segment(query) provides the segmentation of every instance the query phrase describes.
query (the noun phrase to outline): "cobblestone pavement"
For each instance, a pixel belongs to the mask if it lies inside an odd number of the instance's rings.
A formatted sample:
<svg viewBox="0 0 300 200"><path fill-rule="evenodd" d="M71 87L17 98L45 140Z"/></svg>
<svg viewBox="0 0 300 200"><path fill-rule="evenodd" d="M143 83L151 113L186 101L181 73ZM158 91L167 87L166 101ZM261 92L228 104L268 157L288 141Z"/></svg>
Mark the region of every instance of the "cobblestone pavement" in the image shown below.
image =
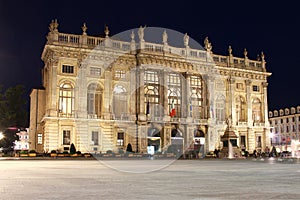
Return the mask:
<svg viewBox="0 0 300 200"><path fill-rule="evenodd" d="M107 199L111 200L122 199L156 199L178 199L182 200L195 199L300 199L300 165L298 161L288 160L284 161L270 160L235 160L213 159L205 159L201 160L178 160L173 162L161 160L110 160L105 162L97 160L0 160L0 199L6 200L65 199L79 200L98 199ZM133 172L137 169L138 174Z"/></svg>

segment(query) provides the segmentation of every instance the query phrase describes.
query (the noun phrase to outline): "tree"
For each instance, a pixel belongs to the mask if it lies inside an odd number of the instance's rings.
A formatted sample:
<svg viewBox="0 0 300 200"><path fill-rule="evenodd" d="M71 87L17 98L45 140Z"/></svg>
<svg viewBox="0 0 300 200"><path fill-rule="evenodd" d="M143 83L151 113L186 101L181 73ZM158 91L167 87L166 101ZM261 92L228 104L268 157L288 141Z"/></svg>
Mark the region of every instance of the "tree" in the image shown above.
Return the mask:
<svg viewBox="0 0 300 200"><path fill-rule="evenodd" d="M75 154L76 153L76 149L74 144L72 143L70 147L70 154Z"/></svg>
<svg viewBox="0 0 300 200"><path fill-rule="evenodd" d="M26 106L25 87L22 85L18 85L14 87L10 87L4 91L2 86L0 86L0 131L3 131L4 138L0 142L0 146L11 151L13 146L14 146L13 142L19 138L16 134L19 130L19 129L23 128L27 126L27 115Z"/></svg>
<svg viewBox="0 0 300 200"><path fill-rule="evenodd" d="M10 87L3 93L1 89L2 87L0 89L0 126L3 130L4 129L8 127L26 127L27 125L27 114L26 107L27 103L25 95L25 87L22 85L18 85L14 87Z"/></svg>

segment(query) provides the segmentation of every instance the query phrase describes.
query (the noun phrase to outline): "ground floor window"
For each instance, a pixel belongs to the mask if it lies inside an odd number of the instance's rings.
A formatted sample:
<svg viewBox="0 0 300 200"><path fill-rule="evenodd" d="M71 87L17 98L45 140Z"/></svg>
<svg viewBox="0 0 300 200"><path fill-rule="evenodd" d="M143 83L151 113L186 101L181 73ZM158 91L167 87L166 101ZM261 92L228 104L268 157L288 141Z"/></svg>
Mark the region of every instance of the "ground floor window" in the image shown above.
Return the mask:
<svg viewBox="0 0 300 200"><path fill-rule="evenodd" d="M245 136L241 136L240 139L240 146L242 147L246 147L246 140Z"/></svg>
<svg viewBox="0 0 300 200"><path fill-rule="evenodd" d="M124 132L118 132L117 135L117 146L123 146L124 144Z"/></svg>
<svg viewBox="0 0 300 200"><path fill-rule="evenodd" d="M260 148L262 147L261 142L261 136L257 136L256 141L257 139L257 147Z"/></svg>
<svg viewBox="0 0 300 200"><path fill-rule="evenodd" d="M70 130L63 130L63 145L70 145L70 141L71 137L70 139L71 134Z"/></svg>
<svg viewBox="0 0 300 200"><path fill-rule="evenodd" d="M92 131L92 144L95 145L99 145L99 135L98 131Z"/></svg>

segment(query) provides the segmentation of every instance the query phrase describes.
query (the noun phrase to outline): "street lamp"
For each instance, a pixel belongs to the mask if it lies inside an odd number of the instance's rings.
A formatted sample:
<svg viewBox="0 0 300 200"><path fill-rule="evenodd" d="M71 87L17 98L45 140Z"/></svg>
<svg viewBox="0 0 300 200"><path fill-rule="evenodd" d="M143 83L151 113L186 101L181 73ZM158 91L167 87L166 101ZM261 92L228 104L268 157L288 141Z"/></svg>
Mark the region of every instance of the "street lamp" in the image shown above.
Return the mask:
<svg viewBox="0 0 300 200"><path fill-rule="evenodd" d="M0 132L0 139L1 141L4 137L3 132Z"/></svg>

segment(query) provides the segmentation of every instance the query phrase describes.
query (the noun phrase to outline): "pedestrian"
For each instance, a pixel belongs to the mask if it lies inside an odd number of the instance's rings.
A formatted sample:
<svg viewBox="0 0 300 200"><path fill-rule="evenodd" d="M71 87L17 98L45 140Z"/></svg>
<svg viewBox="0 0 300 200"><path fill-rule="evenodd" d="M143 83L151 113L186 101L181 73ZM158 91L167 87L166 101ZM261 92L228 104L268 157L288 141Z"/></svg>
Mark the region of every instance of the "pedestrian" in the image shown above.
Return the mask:
<svg viewBox="0 0 300 200"><path fill-rule="evenodd" d="M257 155L256 152L257 154L256 150L256 148L253 152L253 155L256 159L257 157Z"/></svg>

